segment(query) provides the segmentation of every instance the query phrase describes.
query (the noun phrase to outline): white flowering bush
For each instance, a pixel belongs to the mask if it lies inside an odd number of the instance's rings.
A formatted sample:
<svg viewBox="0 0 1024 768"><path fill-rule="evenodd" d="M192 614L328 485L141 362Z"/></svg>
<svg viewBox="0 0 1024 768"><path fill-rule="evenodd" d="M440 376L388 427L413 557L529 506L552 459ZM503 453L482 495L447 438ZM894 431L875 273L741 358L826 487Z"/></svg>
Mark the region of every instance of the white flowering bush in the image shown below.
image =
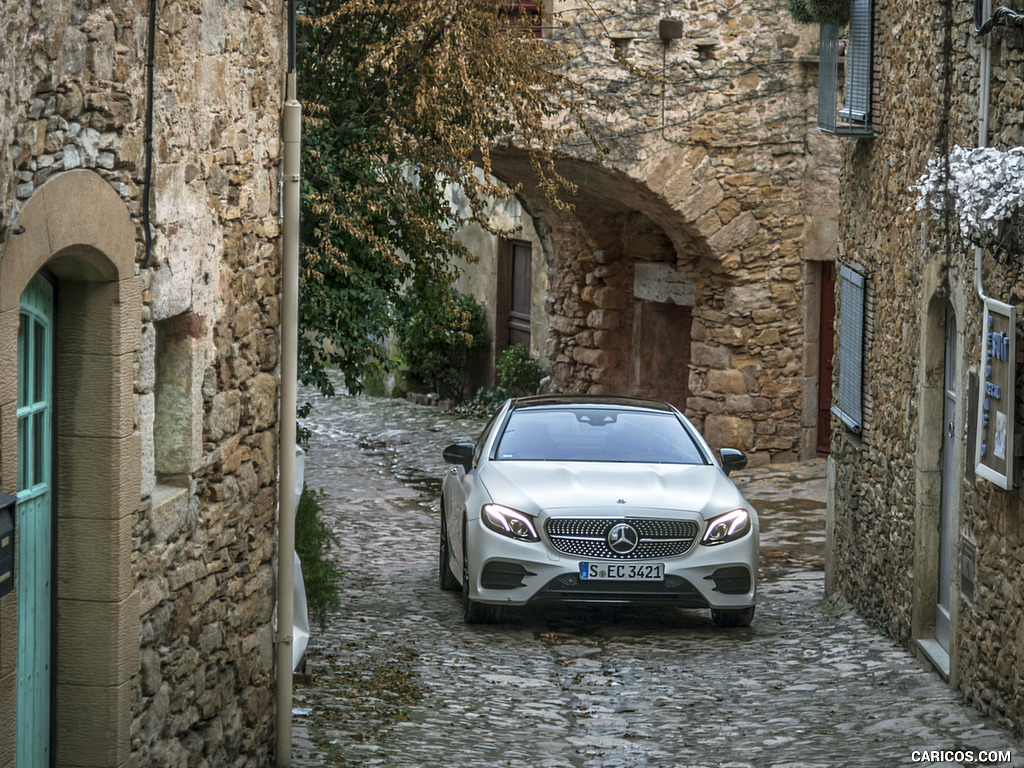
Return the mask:
<svg viewBox="0 0 1024 768"><path fill-rule="evenodd" d="M927 171L910 189L919 193L916 210L930 208L933 218L939 218L944 211L951 210L957 217L961 235L970 242L992 250L1017 249L1023 246L1020 216L1024 207L1024 147L1015 147L1005 151L989 147L968 149L957 146L948 156L949 176L946 184L945 158L934 158L928 162Z"/></svg>

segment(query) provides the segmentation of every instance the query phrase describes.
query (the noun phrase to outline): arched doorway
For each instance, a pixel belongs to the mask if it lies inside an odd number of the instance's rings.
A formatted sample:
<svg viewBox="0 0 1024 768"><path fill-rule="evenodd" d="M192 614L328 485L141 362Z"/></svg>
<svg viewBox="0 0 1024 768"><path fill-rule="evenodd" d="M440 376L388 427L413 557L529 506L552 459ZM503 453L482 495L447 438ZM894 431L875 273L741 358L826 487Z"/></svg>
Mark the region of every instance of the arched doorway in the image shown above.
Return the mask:
<svg viewBox="0 0 1024 768"><path fill-rule="evenodd" d="M134 426L133 371L141 345L142 289L135 275L135 229L125 203L99 174L83 170L54 175L27 200L0 263L0 349L17 350L17 364L0 372L0 491L19 494L19 581L48 582L49 593L30 594L26 583L4 598L0 610L19 619L0 623L0 647L18 648L13 665L0 656L0 691L16 691L14 701L0 701L15 717L0 722L0 742L14 743L18 764L122 766L130 756L132 676L139 671L140 599L132 579L132 528L141 498L141 439ZM30 578L21 572L21 559L43 559L49 551L53 558ZM53 544L46 543L46 533L28 530L49 520ZM49 654L48 682L37 672ZM54 620L48 621L38 613L48 605ZM44 433L52 435L54 450L47 450ZM89 728L81 728L83 713L88 713ZM53 285L48 308L47 284Z"/></svg>
<svg viewBox="0 0 1024 768"><path fill-rule="evenodd" d="M531 216L549 268L545 311L550 314L547 343L554 387L567 391L630 394L664 399L685 410L689 398L691 326L702 310L698 305L699 282L707 273L703 260L710 252L694 218L698 207L675 207L641 181L618 170L583 161L560 157L557 170L576 187L567 199L572 209L556 209L535 183L528 156L507 148L492 155L493 173L511 185L521 185L517 195Z"/></svg>
<svg viewBox="0 0 1024 768"><path fill-rule="evenodd" d="M948 677L952 676L956 651L956 589L954 570L959 497L957 492L962 470L963 419L959 411L961 381L960 360L960 339L956 310L938 276L928 272L924 283L937 286L923 316L921 345L920 418L917 457L914 575L913 635L919 647L940 672Z"/></svg>

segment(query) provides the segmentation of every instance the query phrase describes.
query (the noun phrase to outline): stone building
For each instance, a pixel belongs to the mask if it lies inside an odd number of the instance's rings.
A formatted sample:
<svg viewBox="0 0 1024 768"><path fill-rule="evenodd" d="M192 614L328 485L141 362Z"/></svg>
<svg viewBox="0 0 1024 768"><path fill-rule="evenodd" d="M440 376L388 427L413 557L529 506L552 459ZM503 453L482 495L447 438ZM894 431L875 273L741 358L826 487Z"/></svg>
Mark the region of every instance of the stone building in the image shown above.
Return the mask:
<svg viewBox="0 0 1024 768"><path fill-rule="evenodd" d="M0 766L251 766L271 763L274 714L273 614L275 605L278 297L278 191L284 6L280 3L22 0L0 4L0 489L16 499L13 589L0 596Z"/></svg>
<svg viewBox="0 0 1024 768"><path fill-rule="evenodd" d="M596 130L609 151L599 159L585 139L564 144L557 169L579 187L570 212L553 208L536 185L527 158L510 146L492 155L495 174L523 191L502 216L525 226L512 240L501 241L477 229L464 234L478 261L466 267L461 287L485 301L493 338L489 367L507 344L525 340L548 371L555 390L649 395L665 399L689 413L714 446L747 450L753 465L806 458L828 449L831 335L818 330L831 325L838 143L816 130L817 28L795 25L780 2L697 0L686 2L553 0L548 7L559 24L543 31L553 44L569 50L571 73L597 91L610 108L594 115Z"/></svg>
<svg viewBox="0 0 1024 768"><path fill-rule="evenodd" d="M1022 144L1021 98L1024 68L1024 30L1006 17L987 34L976 32L972 4L854 0L850 27L868 30L860 42L870 64L841 82L841 112L820 117L837 125L843 150L838 241L838 343L826 578L829 591L841 593L881 629L935 666L969 701L998 720L1024 728L1024 500L1014 459L1020 457L1020 387L1013 379L1021 358L1008 353L1020 330L1011 313L1024 299L1020 237L984 238L975 230L996 225L1019 232L1020 193L1011 194L1007 214L970 208L971 200L1009 194L1015 155L1006 151ZM985 152L962 153L957 148L990 147L1000 158L986 169L979 163ZM850 107L854 90L866 98L856 110ZM932 194L926 197L919 182L930 175ZM823 27L822 51L836 32ZM943 188L950 190L949 206L940 206ZM990 16L982 7L981 27Z"/></svg>

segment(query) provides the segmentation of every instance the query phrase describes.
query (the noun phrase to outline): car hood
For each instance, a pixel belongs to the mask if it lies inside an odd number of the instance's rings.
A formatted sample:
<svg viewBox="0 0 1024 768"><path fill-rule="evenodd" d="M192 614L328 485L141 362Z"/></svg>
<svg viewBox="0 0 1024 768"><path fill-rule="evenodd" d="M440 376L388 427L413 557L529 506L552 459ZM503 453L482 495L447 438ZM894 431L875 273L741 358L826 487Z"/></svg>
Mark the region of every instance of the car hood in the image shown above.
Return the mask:
<svg viewBox="0 0 1024 768"><path fill-rule="evenodd" d="M684 510L699 513L707 519L724 511L749 505L734 485L717 466L663 464L501 461L487 463L482 469L479 478L493 501L532 515L564 509L612 510L619 514L627 514L631 510Z"/></svg>

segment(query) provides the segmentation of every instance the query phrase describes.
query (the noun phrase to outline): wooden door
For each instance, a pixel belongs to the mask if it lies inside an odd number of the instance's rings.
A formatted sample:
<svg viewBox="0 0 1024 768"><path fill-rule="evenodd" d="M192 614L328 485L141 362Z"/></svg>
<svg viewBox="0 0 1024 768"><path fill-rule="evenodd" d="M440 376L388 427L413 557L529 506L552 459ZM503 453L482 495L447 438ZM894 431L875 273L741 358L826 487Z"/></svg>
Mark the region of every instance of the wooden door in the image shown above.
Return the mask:
<svg viewBox="0 0 1024 768"><path fill-rule="evenodd" d="M531 337L532 261L532 249L529 243L513 241L511 245L509 263L509 294L507 336L507 345L511 346L522 342L529 351Z"/></svg>
<svg viewBox="0 0 1024 768"><path fill-rule="evenodd" d="M634 394L666 401L685 412L689 395L689 381L691 350L692 309L688 306L679 306L672 303L648 302L637 302L634 311Z"/></svg>
<svg viewBox="0 0 1024 768"><path fill-rule="evenodd" d="M16 575L18 627L16 714L16 766L49 766L51 759L51 695L53 547L52 475L53 389L53 287L43 276L37 275L23 293L20 304L18 342L17 432L18 450L18 484L16 525L17 571Z"/></svg>

